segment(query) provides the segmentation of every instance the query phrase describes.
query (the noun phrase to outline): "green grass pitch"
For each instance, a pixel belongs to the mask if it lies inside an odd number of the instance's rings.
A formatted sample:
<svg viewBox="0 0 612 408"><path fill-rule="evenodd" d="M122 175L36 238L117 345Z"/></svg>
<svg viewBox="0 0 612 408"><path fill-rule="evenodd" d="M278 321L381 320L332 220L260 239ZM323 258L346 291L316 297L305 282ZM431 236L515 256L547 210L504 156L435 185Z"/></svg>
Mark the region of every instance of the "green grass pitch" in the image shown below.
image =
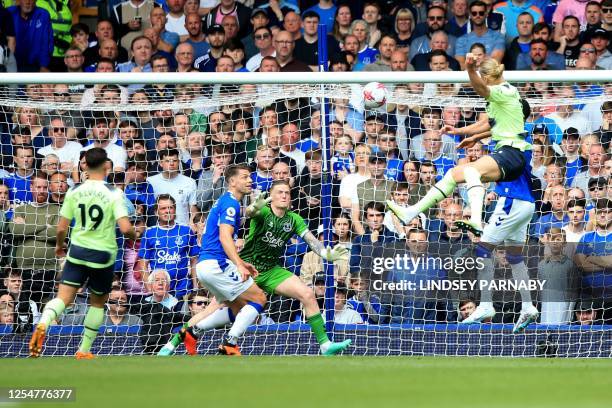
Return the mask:
<svg viewBox="0 0 612 408"><path fill-rule="evenodd" d="M433 407L439 408L546 407L609 407L612 403L612 360L578 359L543 359L420 357L360 357L340 356L331 358L317 357L197 357L179 356L167 357L100 357L92 361L77 361L71 358L3 359L0 365L0 387L75 387L77 402L23 404L18 406L52 407L60 406L120 408L129 407L221 407L277 407L342 408Z"/></svg>

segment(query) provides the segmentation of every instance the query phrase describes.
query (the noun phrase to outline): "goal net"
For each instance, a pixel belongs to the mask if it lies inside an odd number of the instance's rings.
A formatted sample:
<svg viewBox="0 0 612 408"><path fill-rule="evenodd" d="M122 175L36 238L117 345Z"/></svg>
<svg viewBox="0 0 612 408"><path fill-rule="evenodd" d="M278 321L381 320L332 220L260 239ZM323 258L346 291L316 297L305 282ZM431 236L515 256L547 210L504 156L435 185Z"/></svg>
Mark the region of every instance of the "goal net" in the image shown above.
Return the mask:
<svg viewBox="0 0 612 408"><path fill-rule="evenodd" d="M486 102L462 81L408 74L394 83L375 75L346 77L311 74L306 78L279 75L275 84L256 76L200 76L164 84L144 84L152 78L145 75L120 86L106 76L97 83L66 83L73 78L17 85L6 83L0 86L0 217L1 237L0 356L27 356L27 340L46 302L56 295L64 261L54 255L59 209L68 189L87 179L82 160L85 150L103 146L111 160L107 182L125 191L126 202L139 237L135 242L116 235L119 251L104 325L92 351L98 354L155 354L188 319L209 304L213 297L196 279L195 271L202 234L211 208L227 187L222 171L231 163L247 163L252 169L253 193L244 199L244 207L276 180L290 181L292 210L303 218L309 230L328 245L347 247L351 258L330 264L321 260L298 235L290 239L279 263L313 291L333 340L354 339L348 353L359 355L456 355L610 357L612 353L612 239L611 176L612 75L598 73L598 82L578 82L578 71L550 82L534 82L529 73L508 75L530 107L525 130L533 145L530 179L534 205L526 205L494 183L486 183L483 221L507 229L507 217L531 218L525 244L519 252L508 241L483 253L478 237L457 229L455 222L470 216L469 192L460 184L454 194L405 225L385 206L388 199L403 207L417 203L454 165L472 162L493 151L490 139L460 150L461 129L482 120ZM271 294L266 309L240 342L244 354L317 354L319 349L299 300ZM87 284L50 330L43 355L73 355L81 336L88 298ZM387 103L377 109L364 108L363 85L370 80L386 81ZM214 353L225 330L205 332L199 344L200 353ZM537 307L537 320L518 333L512 333L522 311ZM492 305L493 313L481 323L466 323L481 301ZM529 280L517 279L513 271L518 263L526 266ZM510 240L522 241L521 227L510 224ZM247 220L236 237L240 248L250 228ZM484 262L495 265L492 279L482 273Z"/></svg>

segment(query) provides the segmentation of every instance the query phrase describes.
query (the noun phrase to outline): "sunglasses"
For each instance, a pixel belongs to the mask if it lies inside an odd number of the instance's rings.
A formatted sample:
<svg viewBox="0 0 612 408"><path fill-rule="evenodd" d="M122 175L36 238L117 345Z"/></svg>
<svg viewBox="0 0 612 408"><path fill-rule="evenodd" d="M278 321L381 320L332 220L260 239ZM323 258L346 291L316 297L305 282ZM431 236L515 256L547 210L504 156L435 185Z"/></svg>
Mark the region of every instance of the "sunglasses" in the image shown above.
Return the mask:
<svg viewBox="0 0 612 408"><path fill-rule="evenodd" d="M192 301L189 303L197 305L198 306L208 305L209 304L209 300L205 300L207 301Z"/></svg>
<svg viewBox="0 0 612 408"><path fill-rule="evenodd" d="M59 97L69 97L70 95L70 93L54 93L54 96Z"/></svg>
<svg viewBox="0 0 612 408"><path fill-rule="evenodd" d="M473 16L485 16L486 12L487 11L472 11L471 14Z"/></svg>
<svg viewBox="0 0 612 408"><path fill-rule="evenodd" d="M443 16L428 16L427 19L431 21L443 21L445 17Z"/></svg>
<svg viewBox="0 0 612 408"><path fill-rule="evenodd" d="M53 130L51 131L56 132L60 132L64 133L65 132L65 128L63 127L55 127L51 129Z"/></svg>
<svg viewBox="0 0 612 408"><path fill-rule="evenodd" d="M602 8L602 12L603 14L612 13L612 8Z"/></svg>
<svg viewBox="0 0 612 408"><path fill-rule="evenodd" d="M585 53L594 53L597 52L593 49L587 48L582 48L581 47L580 52Z"/></svg>
<svg viewBox="0 0 612 408"><path fill-rule="evenodd" d="M262 34L260 35L255 35L254 38L255 40L259 40L266 39L270 38L270 35L268 34Z"/></svg>

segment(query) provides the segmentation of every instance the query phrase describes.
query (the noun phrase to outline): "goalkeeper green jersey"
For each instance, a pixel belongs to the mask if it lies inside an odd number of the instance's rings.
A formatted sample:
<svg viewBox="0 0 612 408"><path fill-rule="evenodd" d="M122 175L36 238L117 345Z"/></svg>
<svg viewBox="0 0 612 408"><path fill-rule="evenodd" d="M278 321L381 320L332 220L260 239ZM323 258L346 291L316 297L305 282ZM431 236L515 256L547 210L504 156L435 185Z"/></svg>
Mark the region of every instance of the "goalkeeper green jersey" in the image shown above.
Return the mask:
<svg viewBox="0 0 612 408"><path fill-rule="evenodd" d="M123 191L102 181L88 180L76 186L68 191L61 209L60 216L73 221L73 225L70 236L70 247L67 259L74 263L99 268L110 266L115 262L117 251L116 220L128 216Z"/></svg>
<svg viewBox="0 0 612 408"><path fill-rule="evenodd" d="M301 237L308 231L308 227L302 217L291 211L287 211L282 218L277 217L268 205L260 210L259 214L250 220L249 231L245 241L244 247L240 253L240 257L245 261L250 263L260 272L264 272L280 264L280 260L285 251L286 244L295 233Z"/></svg>
<svg viewBox="0 0 612 408"><path fill-rule="evenodd" d="M497 149L503 146L509 145L522 151L531 150L531 144L525 140L525 135L523 110L518 89L506 82L501 84L489 87L490 94L487 99L488 103L486 109L492 124L491 130L492 134L492 139L497 142L495 148Z"/></svg>

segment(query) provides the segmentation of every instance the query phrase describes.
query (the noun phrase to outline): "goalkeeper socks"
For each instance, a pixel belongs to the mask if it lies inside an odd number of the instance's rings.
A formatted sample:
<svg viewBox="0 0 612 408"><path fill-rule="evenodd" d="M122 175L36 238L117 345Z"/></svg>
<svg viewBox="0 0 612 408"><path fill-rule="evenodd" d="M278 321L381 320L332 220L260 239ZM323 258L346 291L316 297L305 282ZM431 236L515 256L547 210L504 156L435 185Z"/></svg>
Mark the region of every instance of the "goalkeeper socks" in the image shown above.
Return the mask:
<svg viewBox="0 0 612 408"><path fill-rule="evenodd" d="M40 323L44 324L48 328L52 321L60 317L66 306L61 298L54 298L47 303L43 311L41 316Z"/></svg>
<svg viewBox="0 0 612 408"><path fill-rule="evenodd" d="M84 324L84 330L82 339L81 343L79 347L79 351L85 353L89 352L93 343L104 320L104 309L98 307L90 306L85 317Z"/></svg>
<svg viewBox="0 0 612 408"><path fill-rule="evenodd" d="M181 337L180 332L176 332L172 337L169 343L167 344L172 346L172 350L176 349L176 347L178 347L181 342ZM183 329L188 330L189 328L187 323L185 323L182 328Z"/></svg>
<svg viewBox="0 0 612 408"><path fill-rule="evenodd" d="M228 340L237 339L243 335L246 330L257 318L259 314L263 312L263 307L256 303L249 301L246 305L242 307L240 311L236 316L235 322L233 324L228 334L227 338Z"/></svg>
<svg viewBox="0 0 612 408"><path fill-rule="evenodd" d="M224 307L215 311L210 315L205 318L188 329L193 336L197 338L201 336L203 332L217 328L225 326L230 323L231 323L233 315L228 307Z"/></svg>
<svg viewBox="0 0 612 408"><path fill-rule="evenodd" d="M430 189L422 199L413 206L417 213L418 214L425 212L444 199L452 195L457 185L452 176L452 171L448 171L444 177Z"/></svg>
<svg viewBox="0 0 612 408"><path fill-rule="evenodd" d="M467 194L471 211L471 222L480 227L482 224L482 211L485 189L481 179L481 173L476 168L467 166L464 170L464 176L467 188Z"/></svg>
<svg viewBox="0 0 612 408"><path fill-rule="evenodd" d="M319 344L322 345L330 342L330 341L326 332L324 322L321 313L316 314L311 316L307 318L307 323L310 325L311 329L315 336Z"/></svg>

